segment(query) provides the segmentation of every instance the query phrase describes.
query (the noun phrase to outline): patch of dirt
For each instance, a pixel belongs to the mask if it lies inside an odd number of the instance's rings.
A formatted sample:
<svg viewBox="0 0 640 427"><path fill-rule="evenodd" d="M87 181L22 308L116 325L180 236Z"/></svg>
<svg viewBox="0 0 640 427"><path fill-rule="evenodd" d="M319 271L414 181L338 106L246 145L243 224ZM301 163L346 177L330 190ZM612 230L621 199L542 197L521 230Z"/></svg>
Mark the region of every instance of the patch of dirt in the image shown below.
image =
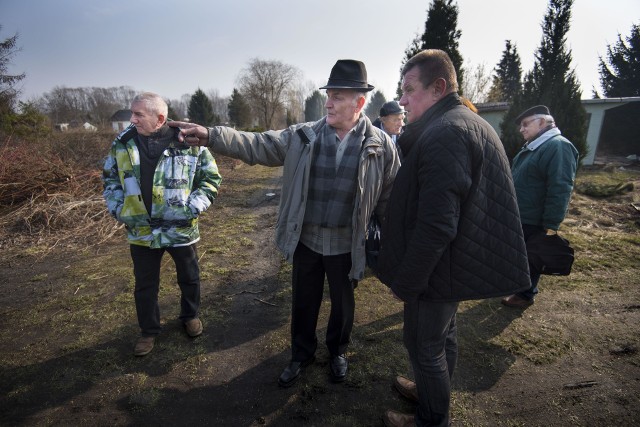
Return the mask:
<svg viewBox="0 0 640 427"><path fill-rule="evenodd" d="M279 198L279 169L265 170L223 162L223 183L219 199L203 219L199 252L203 274L201 317L206 327L203 336L189 340L176 320L179 297L169 256L162 267L161 308L164 328L152 353L140 359L132 356L133 344L138 333L132 299L132 275L128 249L122 232L98 247L82 250L63 248L49 252L46 257L22 256L0 265L0 425L321 426L382 426L381 415L388 408L412 413L415 407L392 390L391 381L396 374L411 375L402 340L402 304L392 299L384 286L369 276L356 289L356 324L350 349L350 373L345 384L332 384L328 376L328 355L323 345L328 305L327 296L318 325L319 348L316 362L307 369L298 383L288 389L278 387L276 379L289 360L290 272L274 245L273 235ZM533 306L523 311L503 307L498 299L462 303L458 314L460 354L453 384L452 414L455 426L640 426L640 291L637 272L640 255L639 215L630 204L639 202L638 179L633 192L605 200L575 196L565 230L575 248L577 259L571 277L542 277L541 293Z"/></svg>

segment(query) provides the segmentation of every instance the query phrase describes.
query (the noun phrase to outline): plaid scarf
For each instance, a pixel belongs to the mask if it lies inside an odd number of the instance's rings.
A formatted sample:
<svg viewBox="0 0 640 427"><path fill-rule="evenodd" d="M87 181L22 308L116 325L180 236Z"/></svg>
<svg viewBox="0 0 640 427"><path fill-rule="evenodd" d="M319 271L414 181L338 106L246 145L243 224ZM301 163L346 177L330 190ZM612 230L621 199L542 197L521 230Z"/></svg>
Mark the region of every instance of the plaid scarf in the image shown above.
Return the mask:
<svg viewBox="0 0 640 427"><path fill-rule="evenodd" d="M335 135L335 131L327 126L314 146L304 223L318 225L322 227L333 228L350 226L354 208L357 180L359 157L361 151L364 128L364 120L360 121L355 132L350 135L340 163L336 169L336 153L340 142Z"/></svg>

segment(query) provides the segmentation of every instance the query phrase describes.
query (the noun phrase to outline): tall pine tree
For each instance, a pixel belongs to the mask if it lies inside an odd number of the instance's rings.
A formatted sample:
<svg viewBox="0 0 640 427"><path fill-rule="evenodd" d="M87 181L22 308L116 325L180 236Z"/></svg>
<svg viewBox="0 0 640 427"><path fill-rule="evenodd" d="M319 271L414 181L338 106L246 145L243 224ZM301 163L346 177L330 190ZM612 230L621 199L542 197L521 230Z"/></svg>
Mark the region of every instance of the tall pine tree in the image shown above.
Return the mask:
<svg viewBox="0 0 640 427"><path fill-rule="evenodd" d="M204 92L199 87L191 98L188 108L188 115L191 122L199 124L203 126L211 126L217 124L218 118L215 116L211 102Z"/></svg>
<svg viewBox="0 0 640 427"><path fill-rule="evenodd" d="M459 51L459 40L461 36L461 31L457 29L458 7L452 0L434 0L428 10L424 33L413 40L410 45L405 51L405 55L400 70L403 68L405 63L414 55L424 49L439 49L445 51L451 59L456 71L459 89L462 87L464 71L462 67L463 63L463 58ZM401 80L398 84L397 94L399 99L402 95Z"/></svg>
<svg viewBox="0 0 640 427"><path fill-rule="evenodd" d="M245 129L249 127L252 119L250 106L240 92L235 88L234 88L227 107L228 111L229 119L232 125L240 129Z"/></svg>
<svg viewBox="0 0 640 427"><path fill-rule="evenodd" d="M613 46L608 46L607 51L607 63L600 57L599 69L600 71L600 82L606 97L623 97L640 96L640 25L632 25L631 32L625 43L619 33L618 36L618 42Z"/></svg>
<svg viewBox="0 0 640 427"><path fill-rule="evenodd" d="M520 94L522 87L522 70L520 58L517 51L517 47L511 44L511 40L506 40L505 49L500 60L495 69L495 73L492 80L492 85L489 92L487 102L511 102L516 95Z"/></svg>
<svg viewBox="0 0 640 427"><path fill-rule="evenodd" d="M306 98L305 103L305 121L308 122L312 121L316 121L320 119L324 116L326 112L325 107L325 103L327 99L326 95L322 94L319 90L315 90L310 96Z"/></svg>
<svg viewBox="0 0 640 427"><path fill-rule="evenodd" d="M372 96L370 101L365 109L365 114L372 122L378 117L381 108L387 101L383 93L377 90Z"/></svg>
<svg viewBox="0 0 640 427"><path fill-rule="evenodd" d="M579 151L581 160L587 153L588 149L586 141L587 127L587 114L581 102L581 89L574 70L570 68L572 59L571 52L566 46L566 37L569 30L573 0L550 0L542 25L543 34L540 46L536 52L533 69L525 77L522 93L515 97L501 124L501 138L510 159L515 156L524 142L513 120L525 109L535 105L543 104L549 107L557 126L565 137L569 139Z"/></svg>

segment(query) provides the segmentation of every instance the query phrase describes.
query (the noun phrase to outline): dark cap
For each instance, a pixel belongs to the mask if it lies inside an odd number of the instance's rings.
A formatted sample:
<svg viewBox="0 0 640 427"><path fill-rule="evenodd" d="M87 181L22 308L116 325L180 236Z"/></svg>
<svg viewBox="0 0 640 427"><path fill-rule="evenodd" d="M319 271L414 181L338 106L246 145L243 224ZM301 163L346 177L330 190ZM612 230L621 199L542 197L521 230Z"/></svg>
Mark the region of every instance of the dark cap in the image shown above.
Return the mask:
<svg viewBox="0 0 640 427"><path fill-rule="evenodd" d="M375 87L367 83L367 73L365 65L360 61L348 59L344 60L338 60L331 70L330 76L327 85L326 85L318 89L349 89L364 92L371 91Z"/></svg>
<svg viewBox="0 0 640 427"><path fill-rule="evenodd" d="M402 114L405 112L402 106L401 107L397 101L390 101L386 103L381 107L379 114L380 117L384 117L390 115L398 114Z"/></svg>
<svg viewBox="0 0 640 427"><path fill-rule="evenodd" d="M535 115L550 115L549 108L544 105L537 105L526 110L519 115L515 120L515 125L519 125L522 120L527 117Z"/></svg>

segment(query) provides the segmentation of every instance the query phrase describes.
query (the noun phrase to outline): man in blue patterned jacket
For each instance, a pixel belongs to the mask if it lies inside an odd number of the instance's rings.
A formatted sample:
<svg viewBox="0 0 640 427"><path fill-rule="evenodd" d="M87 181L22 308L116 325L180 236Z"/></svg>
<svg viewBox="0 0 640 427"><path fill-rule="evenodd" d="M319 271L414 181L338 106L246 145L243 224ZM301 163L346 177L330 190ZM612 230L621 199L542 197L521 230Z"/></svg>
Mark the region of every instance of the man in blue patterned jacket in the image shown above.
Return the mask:
<svg viewBox="0 0 640 427"><path fill-rule="evenodd" d="M134 266L135 286L134 293L138 322L142 332L133 351L136 356L144 356L153 349L155 338L161 331L158 299L161 259L166 250L175 261L178 283L181 290L181 319L189 336L194 337L202 333L202 323L198 317L200 298L200 276L195 242L199 241L198 216L209 207L216 196L221 180L216 163L210 152L205 147L190 147L178 141L178 130L167 126L168 105L159 95L147 92L136 96L131 105L131 125L114 140L103 169L104 197L111 215L125 225Z"/></svg>

